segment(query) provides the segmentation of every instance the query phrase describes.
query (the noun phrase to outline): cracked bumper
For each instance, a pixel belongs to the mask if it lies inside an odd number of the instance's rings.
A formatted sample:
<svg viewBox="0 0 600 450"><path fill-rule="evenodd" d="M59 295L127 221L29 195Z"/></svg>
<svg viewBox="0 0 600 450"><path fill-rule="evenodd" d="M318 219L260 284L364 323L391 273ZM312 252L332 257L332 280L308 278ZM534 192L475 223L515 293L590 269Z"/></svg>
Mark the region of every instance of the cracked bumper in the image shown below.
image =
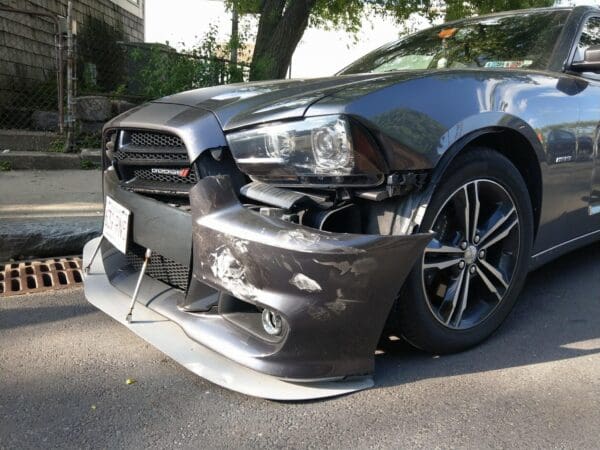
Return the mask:
<svg viewBox="0 0 600 450"><path fill-rule="evenodd" d="M268 395L258 387L259 393L248 392L242 385L256 383L254 378L239 378L237 382L227 385L210 376L211 371L218 374L218 366L234 365L286 385L307 386L299 383L316 382L312 387L323 385L324 380L345 380L347 392L365 387L374 365L374 351L391 306L406 276L430 239L430 235L390 236L329 233L261 215L240 205L227 177L206 177L190 191L192 268L190 287L186 295L146 276L138 300L145 308L178 328L180 336L160 345L150 338L163 332L141 334L134 321L130 328L181 363L183 358L174 357L174 349L192 342L219 360L212 369L193 370L201 376L235 390L269 398L293 398ZM132 294L137 274L126 268L125 257L108 246L102 249L102 266L86 278L86 295L91 302L123 323L126 312L121 317L113 313L115 301L124 312L127 307L127 295ZM281 337L273 337L260 332L260 311L265 307L276 311L283 317L285 326ZM183 240L189 234L184 221L181 230L165 228L158 234L136 232L144 238L143 245L154 249L165 245L164 233L179 233ZM121 194L119 188L106 184L107 193L134 211L134 241L136 236L135 203L149 201L131 193ZM323 388L298 395L294 398L312 398L343 393L338 385L333 394ZM192 312L194 304L205 301L218 303L218 307L206 313ZM155 202L153 215L166 222L170 208ZM198 356L193 364L203 367L203 356ZM96 276L104 276L105 283L94 281ZM114 292L121 292L117 302Z"/></svg>

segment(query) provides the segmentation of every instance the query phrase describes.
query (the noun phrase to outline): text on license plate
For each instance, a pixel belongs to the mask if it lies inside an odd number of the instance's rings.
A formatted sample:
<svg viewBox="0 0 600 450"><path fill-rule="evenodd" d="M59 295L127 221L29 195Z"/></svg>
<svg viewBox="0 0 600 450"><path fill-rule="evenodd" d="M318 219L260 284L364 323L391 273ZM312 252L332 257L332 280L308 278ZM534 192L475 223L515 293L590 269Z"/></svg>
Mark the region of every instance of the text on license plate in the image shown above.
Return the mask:
<svg viewBox="0 0 600 450"><path fill-rule="evenodd" d="M127 251L127 244L129 228L129 221L131 214L129 210L108 196L106 198L104 220L103 233L104 237L120 251L125 254Z"/></svg>

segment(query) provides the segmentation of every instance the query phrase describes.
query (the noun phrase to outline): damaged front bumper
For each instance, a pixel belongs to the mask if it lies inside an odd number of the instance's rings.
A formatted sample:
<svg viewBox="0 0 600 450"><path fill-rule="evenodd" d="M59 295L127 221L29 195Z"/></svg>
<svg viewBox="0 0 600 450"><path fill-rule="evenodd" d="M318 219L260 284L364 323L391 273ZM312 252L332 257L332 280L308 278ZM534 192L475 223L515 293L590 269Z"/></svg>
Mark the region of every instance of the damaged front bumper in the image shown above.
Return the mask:
<svg viewBox="0 0 600 450"><path fill-rule="evenodd" d="M259 214L241 205L227 176L202 178L190 191L191 221L167 205L120 189L108 176L105 185L106 193L133 211L133 240L138 244L154 249L171 250L171 258L185 261L190 255L183 248L191 249L191 275L186 293L148 276L144 276L132 324L125 323L129 299L134 289L138 273L129 266L126 257L105 242L85 281L85 292L88 300L197 374L225 387L251 395L276 399L316 398L342 394L370 386L376 346L392 304L406 276L430 239L430 235L391 236L330 233ZM265 307L281 316L283 325L280 335L269 335L262 326L261 317ZM181 252L173 252L166 235L175 234ZM136 212L151 208L151 217L136 221ZM91 257L91 242L84 253L85 264ZM164 225L154 233L147 232L156 222ZM174 215L172 227L167 227L170 212Z"/></svg>
<svg viewBox="0 0 600 450"><path fill-rule="evenodd" d="M328 382L304 384L287 382L247 368L191 339L175 321L169 319L150 308L150 300L155 303L169 302L169 297L177 291L147 276L141 288L140 298L144 298L144 304L137 303L134 315L134 320L130 323L125 320L128 310L129 301L136 279L136 275L122 276L118 279L118 289L110 282L105 271L103 258L96 257L85 277L85 295L91 303L192 372L218 385L248 395L276 400L300 400L335 396L371 387L373 383L372 378L363 378L338 382ZM89 263L96 248L100 243L100 237L91 241L85 246L83 257L85 264Z"/></svg>

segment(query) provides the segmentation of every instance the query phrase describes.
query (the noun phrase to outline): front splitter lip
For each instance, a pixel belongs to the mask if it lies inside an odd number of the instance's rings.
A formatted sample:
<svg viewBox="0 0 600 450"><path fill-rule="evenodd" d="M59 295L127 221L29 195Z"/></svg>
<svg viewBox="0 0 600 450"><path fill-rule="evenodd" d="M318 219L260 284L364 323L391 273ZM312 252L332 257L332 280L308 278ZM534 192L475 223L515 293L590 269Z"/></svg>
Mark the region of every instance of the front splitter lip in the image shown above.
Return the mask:
<svg viewBox="0 0 600 450"><path fill-rule="evenodd" d="M316 399L342 395L372 387L374 383L372 376L339 381L320 381L309 383L294 383L261 373L241 365L211 350L188 337L179 325L138 302L135 306L134 319L130 324L125 319L127 315L130 298L116 288L109 282L101 257L95 257L88 273L84 275L84 292L88 301L189 370L203 378L225 388L252 396L274 400L285 400L290 401ZM100 237L87 243L84 248L83 257L84 267L88 265L96 248L100 243Z"/></svg>

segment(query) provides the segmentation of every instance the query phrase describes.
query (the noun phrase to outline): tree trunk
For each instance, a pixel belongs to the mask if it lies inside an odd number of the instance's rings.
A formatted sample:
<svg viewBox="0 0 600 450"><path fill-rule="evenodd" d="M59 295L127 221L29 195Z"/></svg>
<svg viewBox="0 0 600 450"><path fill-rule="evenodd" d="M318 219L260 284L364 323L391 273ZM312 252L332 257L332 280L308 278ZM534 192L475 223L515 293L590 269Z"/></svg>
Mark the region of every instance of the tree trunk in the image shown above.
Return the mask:
<svg viewBox="0 0 600 450"><path fill-rule="evenodd" d="M294 52L308 24L309 16L317 0L291 0L285 9L286 0L265 0L261 13L250 73L250 80L280 79L285 77Z"/></svg>
<svg viewBox="0 0 600 450"><path fill-rule="evenodd" d="M238 60L239 38L239 17L238 13L237 8L234 3L232 7L232 23L230 45L230 60L232 64L237 65Z"/></svg>

